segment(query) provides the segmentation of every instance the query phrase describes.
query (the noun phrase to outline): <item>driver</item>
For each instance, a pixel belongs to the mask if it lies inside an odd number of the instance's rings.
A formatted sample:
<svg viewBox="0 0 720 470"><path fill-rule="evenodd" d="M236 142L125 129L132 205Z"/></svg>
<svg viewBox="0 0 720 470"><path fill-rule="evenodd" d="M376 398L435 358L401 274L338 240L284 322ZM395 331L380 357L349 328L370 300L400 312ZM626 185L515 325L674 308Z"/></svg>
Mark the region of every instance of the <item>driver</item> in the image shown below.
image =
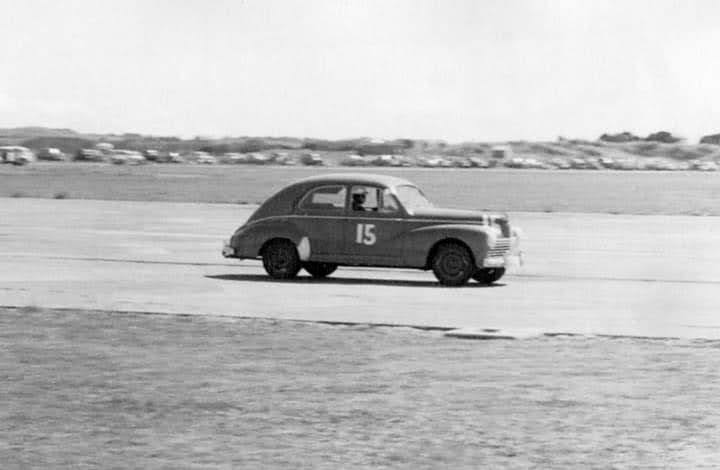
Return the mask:
<svg viewBox="0 0 720 470"><path fill-rule="evenodd" d="M364 204L366 200L367 190L364 188L358 188L353 192L352 197L352 211L366 211Z"/></svg>

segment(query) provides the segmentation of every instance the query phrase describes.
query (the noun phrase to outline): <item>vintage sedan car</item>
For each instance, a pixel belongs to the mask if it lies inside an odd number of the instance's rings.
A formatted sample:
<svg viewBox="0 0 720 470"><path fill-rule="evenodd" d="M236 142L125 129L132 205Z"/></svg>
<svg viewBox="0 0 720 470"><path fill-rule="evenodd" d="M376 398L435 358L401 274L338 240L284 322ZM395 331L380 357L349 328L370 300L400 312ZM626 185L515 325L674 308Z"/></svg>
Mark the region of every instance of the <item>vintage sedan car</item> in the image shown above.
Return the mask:
<svg viewBox="0 0 720 470"><path fill-rule="evenodd" d="M501 278L511 257L520 255L518 231L511 227L506 216L467 210L435 208L414 184L398 177L352 173L316 176L300 180L281 190L261 205L224 245L222 255L229 258L261 259L268 274L277 279L294 278L303 267L313 277L321 278L330 275L339 266L364 266L431 269L441 284L452 286L463 285L471 278L488 285Z"/></svg>

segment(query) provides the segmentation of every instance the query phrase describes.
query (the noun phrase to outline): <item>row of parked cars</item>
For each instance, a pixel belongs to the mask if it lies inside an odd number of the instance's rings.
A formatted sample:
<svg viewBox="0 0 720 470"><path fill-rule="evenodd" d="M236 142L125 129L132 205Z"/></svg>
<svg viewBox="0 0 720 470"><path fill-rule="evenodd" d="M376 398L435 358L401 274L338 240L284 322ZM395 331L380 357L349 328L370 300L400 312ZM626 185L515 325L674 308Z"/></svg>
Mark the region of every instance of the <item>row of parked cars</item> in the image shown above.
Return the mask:
<svg viewBox="0 0 720 470"><path fill-rule="evenodd" d="M164 152L153 150L140 151L120 149L104 149L100 148L82 149L72 156L53 148L45 149L38 154L38 160L65 161L69 160L95 162L108 162L116 164L139 164L151 162L158 163L232 164L259 164L294 165L298 164L309 165L321 165L325 163L319 154L309 152L296 158L290 156L284 152L274 152L270 154L256 153L226 153L219 155L214 155L204 151L196 151L184 153L176 152Z"/></svg>
<svg viewBox="0 0 720 470"><path fill-rule="evenodd" d="M663 171L680 171L685 170L708 171L718 171L719 168L717 163L713 161L701 160L692 160L683 162L662 158L612 158L606 157L596 158L592 157L584 158L562 158L556 157L551 159L545 167L553 169L584 169L594 170L605 169L629 171L638 170ZM535 161L531 163L536 165L540 162Z"/></svg>
<svg viewBox="0 0 720 470"><path fill-rule="evenodd" d="M470 157L452 156L424 156L416 158L400 155L374 155L366 156L351 154L337 161L340 165L358 167L414 167L437 168L492 168L499 167L529 169L554 169L567 170L571 169L592 170L608 169L617 170L643 170L666 171L691 170L700 171L719 171L718 163L710 160L692 160L684 162L661 158L558 157L540 159L535 157L519 156L503 158L474 156ZM215 155L202 151L196 151L184 153L152 150L140 151L120 149L100 145L96 148L79 150L75 155L69 155L55 148L44 148L36 154L27 148L19 146L8 146L0 147L0 162L23 165L36 160L63 161L68 160L102 162L132 165L150 162L161 163L229 164L266 165L290 165L323 166L329 164L319 153L309 152L294 155L283 151L243 153L227 153Z"/></svg>

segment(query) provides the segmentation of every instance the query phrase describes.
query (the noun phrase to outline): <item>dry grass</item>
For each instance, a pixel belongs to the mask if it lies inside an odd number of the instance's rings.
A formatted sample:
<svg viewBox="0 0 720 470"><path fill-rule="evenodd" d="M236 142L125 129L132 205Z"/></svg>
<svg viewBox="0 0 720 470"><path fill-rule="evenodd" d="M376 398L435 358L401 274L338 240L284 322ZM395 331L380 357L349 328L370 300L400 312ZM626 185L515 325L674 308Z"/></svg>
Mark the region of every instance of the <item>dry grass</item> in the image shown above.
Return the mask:
<svg viewBox="0 0 720 470"><path fill-rule="evenodd" d="M449 169L311 168L173 165L148 165L122 168L112 165L80 163L48 163L19 168L0 168L0 197L31 197L52 198L58 195L71 195L76 199L92 199L230 203L259 203L285 185L300 178L320 173L345 172L368 172L398 175L416 182L437 205L505 211L557 211L644 214L685 214L709 210L710 215L720 215L720 207L717 203L720 173L670 172L663 173L596 171L480 170Z"/></svg>
<svg viewBox="0 0 720 470"><path fill-rule="evenodd" d="M302 323L182 316L165 316L116 313L2 309L0 313L0 372L3 382L0 412L0 458L3 468L315 468L591 468L717 467L720 444L720 366L716 344L628 339L544 338L516 341L477 342L444 338L438 333L399 329L331 326Z"/></svg>

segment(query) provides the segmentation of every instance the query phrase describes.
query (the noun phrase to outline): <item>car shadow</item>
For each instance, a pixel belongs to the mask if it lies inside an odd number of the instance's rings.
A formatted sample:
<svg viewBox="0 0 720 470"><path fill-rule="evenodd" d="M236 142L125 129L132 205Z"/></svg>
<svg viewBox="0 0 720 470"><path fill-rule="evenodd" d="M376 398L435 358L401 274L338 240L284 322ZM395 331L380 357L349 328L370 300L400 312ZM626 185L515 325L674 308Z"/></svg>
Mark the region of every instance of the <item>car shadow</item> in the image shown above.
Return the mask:
<svg viewBox="0 0 720 470"><path fill-rule="evenodd" d="M300 276L286 280L274 279L266 275L242 274L220 274L218 275L205 275L204 277L212 279L229 281L244 282L251 282L303 284L308 284L355 285L368 285L391 286L416 287L426 287L448 288L447 286L442 286L436 281L419 281L388 279L369 279L365 278L329 277L321 279L315 278L308 276ZM503 287L506 285L498 282L491 285L481 284L473 281L471 281L459 288L492 288Z"/></svg>

